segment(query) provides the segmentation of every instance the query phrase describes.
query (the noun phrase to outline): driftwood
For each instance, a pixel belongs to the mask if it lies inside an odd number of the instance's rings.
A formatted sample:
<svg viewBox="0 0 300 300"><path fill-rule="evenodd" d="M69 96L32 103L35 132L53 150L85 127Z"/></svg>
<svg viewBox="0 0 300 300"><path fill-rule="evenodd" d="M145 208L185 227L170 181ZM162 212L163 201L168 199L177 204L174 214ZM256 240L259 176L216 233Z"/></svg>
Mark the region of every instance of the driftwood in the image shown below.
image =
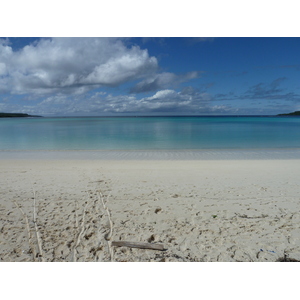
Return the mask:
<svg viewBox="0 0 300 300"><path fill-rule="evenodd" d="M139 242L135 242L119 241L118 241L113 241L111 244L112 246L123 247L121 246L133 248L147 249L164 251L166 250L162 244L143 243Z"/></svg>
<svg viewBox="0 0 300 300"><path fill-rule="evenodd" d="M33 255L33 260L36 261L36 253L35 248L32 244L32 238L30 228L29 221L27 216L23 210L15 200L11 200L15 203L16 206L21 212L25 220L26 224L27 231L28 237L28 243L31 248L31 251Z"/></svg>
<svg viewBox="0 0 300 300"><path fill-rule="evenodd" d="M105 234L105 236L104 237L107 242L109 251L111 258L111 262L115 261L114 260L113 255L113 251L111 243L111 238L113 230L113 224L111 218L110 212L108 208L104 202L103 196L101 192L100 191L100 195L98 192L98 199L101 200L103 207L107 214L110 226L110 230L109 233ZM108 194L106 202L108 202L109 195Z"/></svg>
<svg viewBox="0 0 300 300"><path fill-rule="evenodd" d="M36 235L37 241L39 252L39 257L40 257L42 262L46 262L45 261L43 257L42 244L38 228L36 220L36 193L34 189L33 192L34 196L33 201L33 221L35 228Z"/></svg>
<svg viewBox="0 0 300 300"><path fill-rule="evenodd" d="M81 239L81 238L84 233L86 229L85 224L85 220L86 210L89 203L86 200L85 207L83 209L81 224L81 230L82 231L78 232L76 243L74 244L73 251L73 262L76 262L77 258L76 257L77 251L77 247L79 246ZM77 216L77 211L76 214L76 223L78 223Z"/></svg>

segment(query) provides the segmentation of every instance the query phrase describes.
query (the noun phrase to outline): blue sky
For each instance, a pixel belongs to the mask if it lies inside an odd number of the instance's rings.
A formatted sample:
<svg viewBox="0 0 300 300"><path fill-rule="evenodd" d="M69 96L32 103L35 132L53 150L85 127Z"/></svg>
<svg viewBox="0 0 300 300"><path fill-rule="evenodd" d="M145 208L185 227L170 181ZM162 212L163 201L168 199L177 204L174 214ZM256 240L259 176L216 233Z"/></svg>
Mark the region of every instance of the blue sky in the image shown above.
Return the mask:
<svg viewBox="0 0 300 300"><path fill-rule="evenodd" d="M149 37L143 38L61 38L0 38L0 112L20 112L47 116L144 115L269 115L300 110L300 55L300 38L229 37L193 38L186 37L180 38Z"/></svg>

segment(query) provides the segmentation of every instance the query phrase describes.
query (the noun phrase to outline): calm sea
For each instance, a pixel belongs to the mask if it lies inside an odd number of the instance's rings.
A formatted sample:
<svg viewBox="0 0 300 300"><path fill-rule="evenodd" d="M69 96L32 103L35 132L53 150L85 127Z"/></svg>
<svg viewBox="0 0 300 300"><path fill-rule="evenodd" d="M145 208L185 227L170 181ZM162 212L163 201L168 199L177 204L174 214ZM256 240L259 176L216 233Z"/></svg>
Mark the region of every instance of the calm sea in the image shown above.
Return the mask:
<svg viewBox="0 0 300 300"><path fill-rule="evenodd" d="M98 117L40 118L0 118L0 150L105 150L109 149L116 150L157 150L210 149L259 149L300 148L300 118L296 117L223 117Z"/></svg>

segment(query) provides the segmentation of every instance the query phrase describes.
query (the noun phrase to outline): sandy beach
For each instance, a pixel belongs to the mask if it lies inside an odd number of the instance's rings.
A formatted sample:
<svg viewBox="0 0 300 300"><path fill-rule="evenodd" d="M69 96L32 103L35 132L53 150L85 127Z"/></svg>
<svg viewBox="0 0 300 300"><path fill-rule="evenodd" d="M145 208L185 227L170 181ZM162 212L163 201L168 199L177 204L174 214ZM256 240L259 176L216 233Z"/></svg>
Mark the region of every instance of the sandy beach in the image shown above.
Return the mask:
<svg viewBox="0 0 300 300"><path fill-rule="evenodd" d="M282 260L300 260L300 207L299 196L300 160L295 159L253 160L151 160L19 159L0 159L0 261L9 262L35 261L58 262L68 261L89 262L237 262L274 262ZM164 251L157 250L115 246L114 242L121 241L162 245Z"/></svg>

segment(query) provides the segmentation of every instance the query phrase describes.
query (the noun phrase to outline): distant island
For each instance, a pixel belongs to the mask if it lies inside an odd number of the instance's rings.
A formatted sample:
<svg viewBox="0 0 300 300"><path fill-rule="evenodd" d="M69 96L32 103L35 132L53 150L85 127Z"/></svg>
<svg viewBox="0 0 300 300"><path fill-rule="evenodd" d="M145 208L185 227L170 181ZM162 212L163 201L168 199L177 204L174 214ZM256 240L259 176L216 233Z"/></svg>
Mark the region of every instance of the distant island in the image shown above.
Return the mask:
<svg viewBox="0 0 300 300"><path fill-rule="evenodd" d="M5 118L20 117L40 117L42 116L32 115L21 113L1 113L0 111L0 118Z"/></svg>
<svg viewBox="0 0 300 300"><path fill-rule="evenodd" d="M300 111L295 111L295 112L284 114L279 114L276 116L300 116Z"/></svg>

